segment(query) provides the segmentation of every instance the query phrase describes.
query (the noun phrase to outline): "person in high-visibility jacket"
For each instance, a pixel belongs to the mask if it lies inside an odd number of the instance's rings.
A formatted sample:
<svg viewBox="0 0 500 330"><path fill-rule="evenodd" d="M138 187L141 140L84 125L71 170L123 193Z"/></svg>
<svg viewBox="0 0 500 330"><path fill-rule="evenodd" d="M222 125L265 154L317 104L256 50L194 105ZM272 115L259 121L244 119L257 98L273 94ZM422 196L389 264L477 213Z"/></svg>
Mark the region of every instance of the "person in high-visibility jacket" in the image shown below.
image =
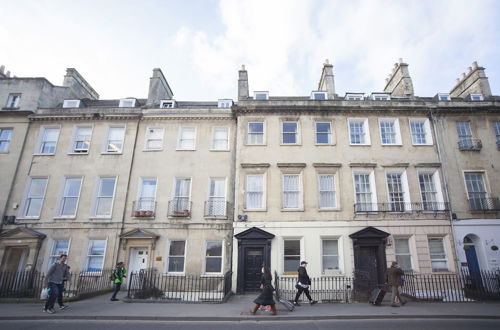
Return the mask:
<svg viewBox="0 0 500 330"><path fill-rule="evenodd" d="M113 294L110 300L112 301L116 301L120 300L116 298L116 296L120 289L123 281L123 278L126 277L126 273L127 271L124 267L124 263L122 262L118 262L110 277L114 284L114 287Z"/></svg>

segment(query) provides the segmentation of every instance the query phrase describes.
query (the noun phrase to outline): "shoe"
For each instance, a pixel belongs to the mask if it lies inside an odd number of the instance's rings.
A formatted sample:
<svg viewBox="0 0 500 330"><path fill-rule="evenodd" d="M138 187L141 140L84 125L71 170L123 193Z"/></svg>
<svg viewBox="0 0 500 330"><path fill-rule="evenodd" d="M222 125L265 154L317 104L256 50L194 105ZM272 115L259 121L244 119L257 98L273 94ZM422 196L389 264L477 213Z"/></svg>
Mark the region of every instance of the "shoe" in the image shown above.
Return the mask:
<svg viewBox="0 0 500 330"><path fill-rule="evenodd" d="M408 301L404 301L400 304L404 306L407 302Z"/></svg>
<svg viewBox="0 0 500 330"><path fill-rule="evenodd" d="M395 307L399 307L401 306L397 304L393 304L390 306Z"/></svg>
<svg viewBox="0 0 500 330"><path fill-rule="evenodd" d="M109 299L112 301L119 301L119 299L113 298Z"/></svg>
<svg viewBox="0 0 500 330"><path fill-rule="evenodd" d="M312 305L314 305L318 303L318 301L314 300L313 300L309 303Z"/></svg>
<svg viewBox="0 0 500 330"><path fill-rule="evenodd" d="M55 312L55 310L53 309L43 309L43 313L44 312L51 314L54 314Z"/></svg>
<svg viewBox="0 0 500 330"><path fill-rule="evenodd" d="M58 309L63 310L69 307L68 305L62 305L58 307L60 308Z"/></svg>
<svg viewBox="0 0 500 330"><path fill-rule="evenodd" d="M294 301L293 304L295 306L301 306L299 303Z"/></svg>

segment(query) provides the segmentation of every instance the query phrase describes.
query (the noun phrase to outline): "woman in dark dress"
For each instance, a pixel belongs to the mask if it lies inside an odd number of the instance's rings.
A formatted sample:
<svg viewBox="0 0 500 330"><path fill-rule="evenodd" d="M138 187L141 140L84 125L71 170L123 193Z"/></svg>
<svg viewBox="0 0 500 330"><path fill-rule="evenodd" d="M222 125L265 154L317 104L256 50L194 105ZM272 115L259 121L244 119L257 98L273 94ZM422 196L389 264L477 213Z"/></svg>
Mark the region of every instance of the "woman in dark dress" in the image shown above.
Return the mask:
<svg viewBox="0 0 500 330"><path fill-rule="evenodd" d="M264 306L271 306L272 315L276 315L275 301L273 299L273 293L274 289L272 285L272 276L270 271L268 267L263 266L261 272L262 270L261 285L262 291L260 295L254 300L255 306L251 311L251 314L255 315L255 314L262 304Z"/></svg>

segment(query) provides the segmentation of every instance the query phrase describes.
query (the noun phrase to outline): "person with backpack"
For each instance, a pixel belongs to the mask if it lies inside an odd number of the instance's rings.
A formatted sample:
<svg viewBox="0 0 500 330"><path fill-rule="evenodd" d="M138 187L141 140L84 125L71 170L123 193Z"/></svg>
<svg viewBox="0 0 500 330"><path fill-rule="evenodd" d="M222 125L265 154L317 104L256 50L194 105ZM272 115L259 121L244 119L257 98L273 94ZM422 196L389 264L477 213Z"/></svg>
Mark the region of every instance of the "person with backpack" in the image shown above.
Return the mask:
<svg viewBox="0 0 500 330"><path fill-rule="evenodd" d="M114 284L114 287L113 294L110 300L113 301L117 301L120 300L116 298L117 293L120 291L121 285L123 281L123 278L126 277L126 273L127 271L124 267L124 263L120 261L116 264L116 268L113 271L110 277Z"/></svg>

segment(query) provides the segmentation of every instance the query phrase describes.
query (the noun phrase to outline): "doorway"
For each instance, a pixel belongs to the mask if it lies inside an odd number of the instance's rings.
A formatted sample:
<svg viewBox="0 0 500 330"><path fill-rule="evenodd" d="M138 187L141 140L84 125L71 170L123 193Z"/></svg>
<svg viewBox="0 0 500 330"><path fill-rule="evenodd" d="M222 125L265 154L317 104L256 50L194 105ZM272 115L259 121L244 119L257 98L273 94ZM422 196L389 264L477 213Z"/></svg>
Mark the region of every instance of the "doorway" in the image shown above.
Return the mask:
<svg viewBox="0 0 500 330"><path fill-rule="evenodd" d="M8 247L6 250L4 260L3 267L2 271L7 272L20 272L24 271L26 265L26 261L28 256L29 250L27 247Z"/></svg>
<svg viewBox="0 0 500 330"><path fill-rule="evenodd" d="M128 272L129 274L133 272L137 273L148 268L148 248L142 247L144 248L131 248L130 251L130 255L128 268Z"/></svg>
<svg viewBox="0 0 500 330"><path fill-rule="evenodd" d="M259 248L245 248L245 259L244 268L245 266L244 275L245 291L257 291L259 288L261 277L261 269L263 264L264 258L264 248L263 247Z"/></svg>
<svg viewBox="0 0 500 330"><path fill-rule="evenodd" d="M464 249L466 257L468 270L473 288L477 289L482 288L482 283L481 272L479 262L476 251L476 247L472 237L471 238L469 235L464 238Z"/></svg>

